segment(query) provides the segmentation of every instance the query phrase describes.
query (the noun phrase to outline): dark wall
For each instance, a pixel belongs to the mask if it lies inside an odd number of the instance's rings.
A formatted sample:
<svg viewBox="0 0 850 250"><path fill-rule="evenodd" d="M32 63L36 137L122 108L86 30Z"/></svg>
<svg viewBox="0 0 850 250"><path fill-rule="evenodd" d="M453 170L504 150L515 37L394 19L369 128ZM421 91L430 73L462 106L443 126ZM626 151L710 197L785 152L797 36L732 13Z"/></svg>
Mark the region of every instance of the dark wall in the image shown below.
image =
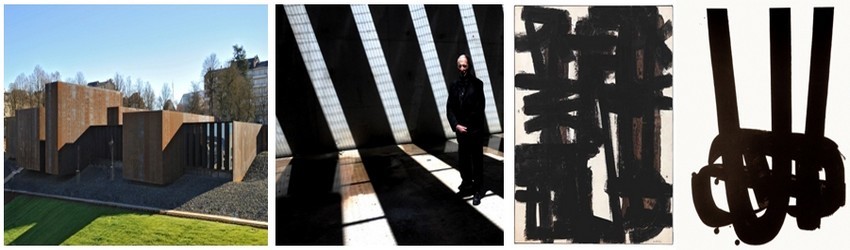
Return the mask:
<svg viewBox="0 0 850 250"><path fill-rule="evenodd" d="M114 158L115 161L123 161L123 134L122 126L116 126L103 125L99 126L90 126L80 137L77 142L71 144L70 148L80 148L79 160L81 169L93 163L97 160L109 160ZM110 141L114 142L111 147L113 151L110 151ZM72 151L71 154L76 153Z"/></svg>
<svg viewBox="0 0 850 250"><path fill-rule="evenodd" d="M346 5L331 6L327 5L313 6L307 5L306 9L340 103L357 148L397 144L393 137L389 124L350 6ZM445 136L434 96L408 5L378 6L372 5L370 9L375 26L408 130L413 141L444 140ZM277 116L293 154L298 155L330 152L338 150L320 105L294 36L285 9L279 4L276 8L278 78L277 85ZM468 45L458 5L425 6L443 74L447 86L457 78L456 61L459 52L469 52ZM503 15L501 6L474 6L479 31L494 93L500 120L503 112Z"/></svg>

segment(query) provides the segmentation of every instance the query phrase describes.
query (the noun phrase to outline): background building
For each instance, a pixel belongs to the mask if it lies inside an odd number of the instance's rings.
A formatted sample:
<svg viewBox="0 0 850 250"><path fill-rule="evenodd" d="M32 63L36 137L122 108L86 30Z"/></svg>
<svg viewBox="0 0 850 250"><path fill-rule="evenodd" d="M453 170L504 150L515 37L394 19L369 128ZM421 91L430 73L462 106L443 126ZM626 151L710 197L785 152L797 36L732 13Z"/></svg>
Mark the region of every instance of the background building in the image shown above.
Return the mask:
<svg viewBox="0 0 850 250"><path fill-rule="evenodd" d="M253 85L253 91L255 99L256 115L255 122L267 125L268 123L268 94L267 86L268 84L268 61L260 61L258 56L253 57L255 58L248 59L249 68L247 72L247 76Z"/></svg>

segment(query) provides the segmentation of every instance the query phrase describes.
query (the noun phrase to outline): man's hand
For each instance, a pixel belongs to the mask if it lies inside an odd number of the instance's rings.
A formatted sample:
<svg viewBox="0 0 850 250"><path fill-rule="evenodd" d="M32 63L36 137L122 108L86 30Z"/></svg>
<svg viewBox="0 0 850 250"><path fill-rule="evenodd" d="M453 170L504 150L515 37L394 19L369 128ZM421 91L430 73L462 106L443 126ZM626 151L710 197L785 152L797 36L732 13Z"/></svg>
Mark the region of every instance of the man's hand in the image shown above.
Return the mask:
<svg viewBox="0 0 850 250"><path fill-rule="evenodd" d="M462 125L458 124L457 126L456 124L456 130L461 133L466 133L467 131L467 127L466 127Z"/></svg>

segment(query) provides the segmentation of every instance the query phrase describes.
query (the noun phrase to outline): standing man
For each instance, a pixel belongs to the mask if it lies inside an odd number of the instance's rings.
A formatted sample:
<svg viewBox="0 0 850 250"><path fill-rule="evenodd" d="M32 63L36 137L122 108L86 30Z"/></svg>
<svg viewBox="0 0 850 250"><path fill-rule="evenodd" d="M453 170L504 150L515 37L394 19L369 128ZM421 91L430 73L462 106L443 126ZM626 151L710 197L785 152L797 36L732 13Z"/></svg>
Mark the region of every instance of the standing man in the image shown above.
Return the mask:
<svg viewBox="0 0 850 250"><path fill-rule="evenodd" d="M483 153L482 140L486 133L485 101L483 91L483 82L470 73L470 67L468 57L463 53L456 60L460 78L453 82L449 90L449 97L447 103L447 117L452 128L456 134L459 146L459 170L463 180L458 193L462 198L473 194L473 205L478 205L483 195Z"/></svg>

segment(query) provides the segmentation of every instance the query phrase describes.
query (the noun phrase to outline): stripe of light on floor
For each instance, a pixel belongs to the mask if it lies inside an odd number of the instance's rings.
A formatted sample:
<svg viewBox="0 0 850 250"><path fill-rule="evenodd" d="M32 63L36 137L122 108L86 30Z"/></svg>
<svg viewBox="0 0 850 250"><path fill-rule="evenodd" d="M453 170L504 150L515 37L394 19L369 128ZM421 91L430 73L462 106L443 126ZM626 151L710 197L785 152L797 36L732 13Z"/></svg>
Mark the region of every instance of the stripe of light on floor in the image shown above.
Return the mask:
<svg viewBox="0 0 850 250"><path fill-rule="evenodd" d="M288 194L288 187L292 168L290 163L293 157L286 157L284 158L280 158L275 160L276 182L276 196L279 197L284 196Z"/></svg>
<svg viewBox="0 0 850 250"><path fill-rule="evenodd" d="M502 157L504 156L502 151L499 150L502 143L503 138L503 134L492 134L489 139L488 144L484 149L485 154L486 153L490 153L497 156ZM503 158L498 160L503 161Z"/></svg>
<svg viewBox="0 0 850 250"><path fill-rule="evenodd" d="M495 147L497 148L490 147L493 146L488 144L488 146L483 146L483 154L489 157L499 161L504 161L504 159L503 152L498 150L498 146ZM459 145L459 144L456 138L447 141L447 144L451 143L455 145ZM453 151L450 152L456 152L457 150Z"/></svg>
<svg viewBox="0 0 850 250"><path fill-rule="evenodd" d="M490 133L502 132L501 126L496 105L489 74L482 46L474 11L472 5L459 5L460 13L469 47L473 68L477 77L484 82L483 86L485 97L485 113Z"/></svg>
<svg viewBox="0 0 850 250"><path fill-rule="evenodd" d="M443 130L447 139L455 136L448 123L446 106L448 97L448 93L439 58L435 45L426 11L424 5L409 5L409 10L416 33L422 55L423 60L425 64L431 88L442 124Z"/></svg>
<svg viewBox="0 0 850 250"><path fill-rule="evenodd" d="M334 189L342 196L343 240L345 245L393 245L397 244L379 201L357 150L347 150L340 153Z"/></svg>
<svg viewBox="0 0 850 250"><path fill-rule="evenodd" d="M356 147L353 138L330 76L310 20L304 5L284 5L287 17L290 22L296 42L306 67L314 89L320 103L321 109L329 126L338 149L346 149Z"/></svg>
<svg viewBox="0 0 850 250"><path fill-rule="evenodd" d="M394 85L372 17L369 7L366 5L350 5L360 37L377 87L384 110L395 139L396 143L406 143L411 141L406 122Z"/></svg>
<svg viewBox="0 0 850 250"><path fill-rule="evenodd" d="M276 127L276 157L281 157L290 156L291 154L291 150L289 146L285 136L283 132L282 127L279 122L278 119L274 119Z"/></svg>
<svg viewBox="0 0 850 250"><path fill-rule="evenodd" d="M457 194L458 190L457 187L461 184L462 180L458 171L448 164L433 155L429 154L414 144L401 144L397 146L400 148L447 187ZM501 229L503 229L503 218L502 216L503 198L496 195L491 191L487 191L481 202L478 206L474 206L471 199L467 199L466 202L493 223Z"/></svg>

